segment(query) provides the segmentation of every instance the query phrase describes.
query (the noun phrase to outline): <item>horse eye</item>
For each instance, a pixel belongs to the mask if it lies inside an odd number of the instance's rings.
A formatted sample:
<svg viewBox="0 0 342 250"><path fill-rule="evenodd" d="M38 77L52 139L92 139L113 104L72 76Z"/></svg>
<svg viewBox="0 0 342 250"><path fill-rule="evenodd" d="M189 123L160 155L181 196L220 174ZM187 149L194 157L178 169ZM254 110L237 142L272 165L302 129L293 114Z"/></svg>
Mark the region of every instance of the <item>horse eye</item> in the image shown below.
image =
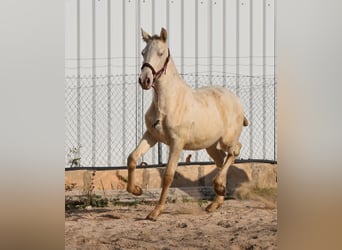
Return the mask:
<svg viewBox="0 0 342 250"><path fill-rule="evenodd" d="M158 52L158 56L160 57L163 56L163 52Z"/></svg>

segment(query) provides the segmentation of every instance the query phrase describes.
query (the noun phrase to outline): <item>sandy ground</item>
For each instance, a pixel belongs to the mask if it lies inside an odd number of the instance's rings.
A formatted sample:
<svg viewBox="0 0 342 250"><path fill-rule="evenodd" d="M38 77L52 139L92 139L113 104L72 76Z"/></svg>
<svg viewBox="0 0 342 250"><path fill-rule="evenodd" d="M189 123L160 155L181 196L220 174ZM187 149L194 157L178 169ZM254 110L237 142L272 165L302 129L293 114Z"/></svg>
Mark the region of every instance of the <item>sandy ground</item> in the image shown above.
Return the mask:
<svg viewBox="0 0 342 250"><path fill-rule="evenodd" d="M277 209L266 208L263 202L248 200L226 200L221 208L215 212L210 214L204 211L206 204L201 204L197 202L189 202L179 201L167 204L166 208L163 214L159 216L156 222L145 220L146 215L153 209L153 205L117 206L87 210L75 210L71 212L66 212L65 219L65 249L165 249L277 249Z"/></svg>

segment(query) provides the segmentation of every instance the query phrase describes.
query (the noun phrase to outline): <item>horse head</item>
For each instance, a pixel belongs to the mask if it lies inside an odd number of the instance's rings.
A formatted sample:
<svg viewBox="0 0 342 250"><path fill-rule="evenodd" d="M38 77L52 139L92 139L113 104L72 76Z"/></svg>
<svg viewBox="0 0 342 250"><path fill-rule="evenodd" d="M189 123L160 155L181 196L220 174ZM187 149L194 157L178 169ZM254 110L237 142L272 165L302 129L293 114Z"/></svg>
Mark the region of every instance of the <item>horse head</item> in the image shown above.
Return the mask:
<svg viewBox="0 0 342 250"><path fill-rule="evenodd" d="M146 44L145 48L141 51L144 60L141 68L141 72L139 78L139 83L143 89L150 89L162 75L162 74L166 72L167 67L170 57L170 52L168 48L167 41L167 31L162 27L159 37L158 35L150 35L141 28L142 36L143 40Z"/></svg>

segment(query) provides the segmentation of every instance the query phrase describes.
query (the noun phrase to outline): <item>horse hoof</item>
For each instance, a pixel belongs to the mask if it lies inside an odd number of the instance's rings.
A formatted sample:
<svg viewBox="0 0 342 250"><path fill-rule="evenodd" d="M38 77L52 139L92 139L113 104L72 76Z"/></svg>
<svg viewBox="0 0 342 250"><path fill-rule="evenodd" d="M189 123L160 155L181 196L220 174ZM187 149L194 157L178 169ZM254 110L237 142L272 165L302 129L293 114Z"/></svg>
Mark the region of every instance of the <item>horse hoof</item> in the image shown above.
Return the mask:
<svg viewBox="0 0 342 250"><path fill-rule="evenodd" d="M140 196L142 193L143 192L141 187L137 186L136 184L135 187L132 189L127 189L128 192L134 194L132 195Z"/></svg>
<svg viewBox="0 0 342 250"><path fill-rule="evenodd" d="M160 215L162 210L161 210L157 208L158 209L155 209L145 218L152 221L156 221L158 216Z"/></svg>
<svg viewBox="0 0 342 250"><path fill-rule="evenodd" d="M146 218L148 220L152 221L156 221L157 219L157 217L153 217L150 213Z"/></svg>
<svg viewBox="0 0 342 250"><path fill-rule="evenodd" d="M221 204L214 202L210 204L206 207L206 208L205 210L210 213L216 211L221 205Z"/></svg>
<svg viewBox="0 0 342 250"><path fill-rule="evenodd" d="M145 218L152 221L156 221L158 216L159 216L160 213L158 211L154 210Z"/></svg>

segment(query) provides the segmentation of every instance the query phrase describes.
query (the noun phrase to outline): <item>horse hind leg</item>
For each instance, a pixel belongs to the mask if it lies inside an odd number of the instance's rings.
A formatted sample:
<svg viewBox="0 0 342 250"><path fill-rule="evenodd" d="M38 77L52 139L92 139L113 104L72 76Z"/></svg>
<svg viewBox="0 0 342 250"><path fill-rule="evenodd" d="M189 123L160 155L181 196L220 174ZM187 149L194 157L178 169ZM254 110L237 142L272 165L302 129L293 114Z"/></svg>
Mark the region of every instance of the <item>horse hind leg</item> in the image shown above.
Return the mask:
<svg viewBox="0 0 342 250"><path fill-rule="evenodd" d="M228 149L228 153L229 153L235 156L236 157L240 155L240 151L242 147L242 144L239 142L238 142L233 146L235 147L231 147Z"/></svg>
<svg viewBox="0 0 342 250"><path fill-rule="evenodd" d="M238 142L232 146L228 147L227 152L228 153L222 166L215 164L219 167L219 171L217 174L214 179L214 187L216 195L216 196L213 202L206 207L206 211L208 212L212 212L219 208L223 203L224 199L225 191L226 191L227 173L229 166L233 163L234 163L236 157L239 155L242 144ZM218 151L220 150L215 149Z"/></svg>
<svg viewBox="0 0 342 250"><path fill-rule="evenodd" d="M216 195L216 196L213 202L207 206L206 211L211 212L215 210L222 205L222 204L224 200L224 196L225 190L223 186L224 191L220 185L216 185L215 182L218 178L219 173L223 170L226 154L225 152L216 148L216 144L211 147L206 149L207 152L215 162L216 165L219 170L219 172L214 179L214 187Z"/></svg>
<svg viewBox="0 0 342 250"><path fill-rule="evenodd" d="M224 151L217 148L217 144L214 144L214 145L206 149L206 150L209 155L214 161L217 167L220 168L223 166L224 160L226 156L226 153Z"/></svg>

